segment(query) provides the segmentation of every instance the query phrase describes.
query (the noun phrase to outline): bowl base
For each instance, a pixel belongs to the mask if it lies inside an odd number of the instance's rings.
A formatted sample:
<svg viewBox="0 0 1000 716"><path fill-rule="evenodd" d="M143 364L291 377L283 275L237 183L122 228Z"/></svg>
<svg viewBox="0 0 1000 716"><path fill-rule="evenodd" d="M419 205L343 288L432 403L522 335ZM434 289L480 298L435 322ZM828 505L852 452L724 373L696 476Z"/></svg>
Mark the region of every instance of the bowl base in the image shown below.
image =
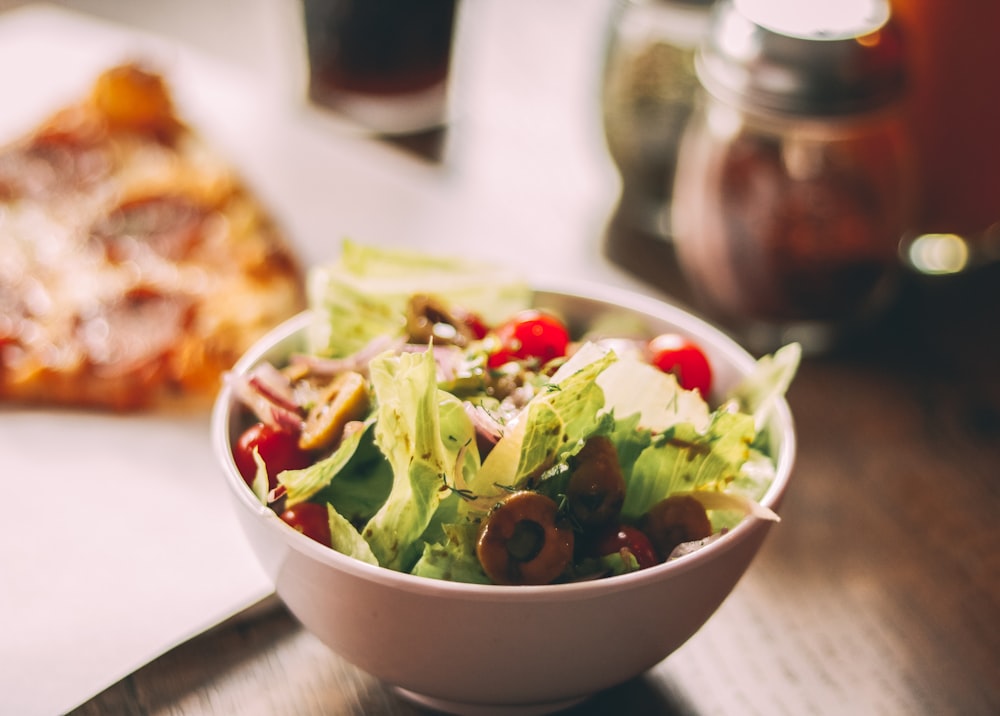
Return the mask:
<svg viewBox="0 0 1000 716"><path fill-rule="evenodd" d="M588 696L576 697L560 701L536 704L514 704L504 705L472 704L441 699L424 695L397 686L392 689L401 697L419 706L443 713L459 716L543 716L556 713L570 708L586 700Z"/></svg>

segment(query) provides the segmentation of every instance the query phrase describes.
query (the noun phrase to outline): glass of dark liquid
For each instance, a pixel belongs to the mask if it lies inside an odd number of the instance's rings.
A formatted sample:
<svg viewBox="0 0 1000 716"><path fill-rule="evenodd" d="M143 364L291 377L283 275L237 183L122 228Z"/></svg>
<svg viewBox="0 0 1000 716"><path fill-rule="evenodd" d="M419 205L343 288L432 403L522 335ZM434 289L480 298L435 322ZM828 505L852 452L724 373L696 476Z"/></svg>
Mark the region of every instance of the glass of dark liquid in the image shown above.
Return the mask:
<svg viewBox="0 0 1000 716"><path fill-rule="evenodd" d="M308 98L316 105L330 109L378 134L396 136L431 131L444 126L447 118L448 88L457 0L302 0L303 16L308 63Z"/></svg>

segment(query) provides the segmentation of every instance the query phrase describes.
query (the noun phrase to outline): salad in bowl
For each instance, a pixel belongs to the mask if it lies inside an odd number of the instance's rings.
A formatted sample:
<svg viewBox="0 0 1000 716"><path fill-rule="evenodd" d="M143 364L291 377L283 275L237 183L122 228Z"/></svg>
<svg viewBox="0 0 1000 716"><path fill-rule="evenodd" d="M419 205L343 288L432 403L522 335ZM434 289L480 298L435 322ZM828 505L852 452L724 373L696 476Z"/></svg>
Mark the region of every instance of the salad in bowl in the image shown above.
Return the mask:
<svg viewBox="0 0 1000 716"><path fill-rule="evenodd" d="M735 384L719 390L710 354L683 332L648 334L627 319L596 316L585 326L556 306L538 306L529 285L494 268L404 251L379 249L346 242L338 262L314 270L310 277L311 306L301 350L229 375L227 388L239 406L231 457L249 490L287 525L326 547L360 561L399 572L454 582L511 586L562 584L614 577L686 557L723 536L747 516L777 521L777 515L759 502L776 475L765 416L775 400L781 400L797 369L801 353L794 343L760 359Z"/></svg>

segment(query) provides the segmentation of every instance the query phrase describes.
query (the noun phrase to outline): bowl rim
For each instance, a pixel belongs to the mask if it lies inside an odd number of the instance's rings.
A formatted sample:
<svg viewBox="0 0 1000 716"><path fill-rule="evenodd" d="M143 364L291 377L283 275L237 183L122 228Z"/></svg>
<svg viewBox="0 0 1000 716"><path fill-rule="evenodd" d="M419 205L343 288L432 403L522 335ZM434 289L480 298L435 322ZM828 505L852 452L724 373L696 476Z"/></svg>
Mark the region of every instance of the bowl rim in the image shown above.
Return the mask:
<svg viewBox="0 0 1000 716"><path fill-rule="evenodd" d="M556 596L561 599L585 599L597 597L607 592L639 588L694 569L735 547L753 532L770 527L770 521L750 514L719 538L683 558L613 577L566 583L542 585L487 585L452 581L414 575L363 562L320 544L285 524L275 512L258 501L237 470L230 446L229 421L235 401L230 385L225 380L213 405L210 430L213 448L226 476L226 482L242 508L262 518L271 531L290 548L355 577L401 590L434 596L499 600L546 601ZM662 320L724 356L741 372L748 371L756 361L750 353L716 326L669 301L632 290L579 279L532 279L530 286L534 294L560 294L568 298L604 303ZM777 473L759 503L776 513L788 486L797 448L794 421L786 397L774 401L768 420L783 434L775 460ZM283 322L262 336L230 369L229 374L245 373L265 357L277 344L308 327L313 312L307 309Z"/></svg>

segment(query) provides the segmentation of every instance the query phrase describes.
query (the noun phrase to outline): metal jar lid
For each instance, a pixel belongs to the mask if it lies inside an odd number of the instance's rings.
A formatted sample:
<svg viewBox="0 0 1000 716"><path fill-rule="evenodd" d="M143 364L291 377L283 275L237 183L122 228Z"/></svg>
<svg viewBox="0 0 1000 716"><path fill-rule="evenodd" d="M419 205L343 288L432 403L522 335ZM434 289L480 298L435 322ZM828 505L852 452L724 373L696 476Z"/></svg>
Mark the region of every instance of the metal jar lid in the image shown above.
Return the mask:
<svg viewBox="0 0 1000 716"><path fill-rule="evenodd" d="M715 9L708 34L696 57L697 74L705 89L721 98L769 110L804 115L837 115L875 109L899 98L904 86L903 44L897 27L892 21L887 0L721 0Z"/></svg>

